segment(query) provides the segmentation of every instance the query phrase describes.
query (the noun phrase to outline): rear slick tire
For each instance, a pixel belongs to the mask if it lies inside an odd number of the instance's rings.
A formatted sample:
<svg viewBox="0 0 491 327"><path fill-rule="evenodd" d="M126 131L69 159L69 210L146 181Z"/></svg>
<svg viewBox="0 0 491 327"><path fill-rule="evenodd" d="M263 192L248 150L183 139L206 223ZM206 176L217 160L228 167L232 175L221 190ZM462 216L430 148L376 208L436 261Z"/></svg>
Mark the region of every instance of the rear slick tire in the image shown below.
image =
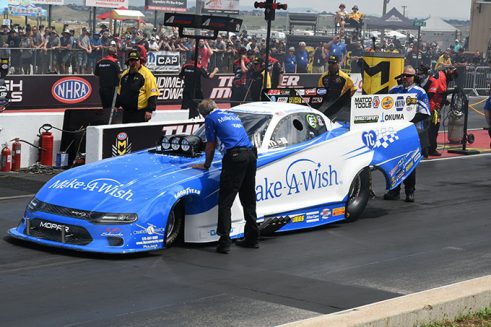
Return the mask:
<svg viewBox="0 0 491 327"><path fill-rule="evenodd" d="M369 168L365 168L357 174L352 182L348 196L348 200L346 204L346 212L345 216L347 222L352 222L358 219L362 214L367 204L369 199L370 187L370 173Z"/></svg>

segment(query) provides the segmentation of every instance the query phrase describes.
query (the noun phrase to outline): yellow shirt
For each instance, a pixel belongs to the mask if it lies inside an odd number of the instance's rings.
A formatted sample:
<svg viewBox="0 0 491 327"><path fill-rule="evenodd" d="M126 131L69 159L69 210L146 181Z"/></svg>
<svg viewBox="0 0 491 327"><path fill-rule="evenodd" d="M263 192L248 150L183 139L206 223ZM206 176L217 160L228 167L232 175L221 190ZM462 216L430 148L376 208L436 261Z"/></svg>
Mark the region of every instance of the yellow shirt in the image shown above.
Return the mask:
<svg viewBox="0 0 491 327"><path fill-rule="evenodd" d="M348 16L348 18L355 20L358 22L360 22L361 18L365 15L359 11L356 12L351 12Z"/></svg>
<svg viewBox="0 0 491 327"><path fill-rule="evenodd" d="M357 88L352 80L349 75L339 69L338 78L334 80L332 90L329 90L330 87L327 85L329 76L329 71L322 74L318 81L318 87L324 87L328 89L328 92L334 92L335 95L340 90L339 96L343 95L345 92L349 91L352 93L356 92Z"/></svg>
<svg viewBox="0 0 491 327"><path fill-rule="evenodd" d="M159 96L160 94L155 77L148 68L142 65L136 74L130 74L130 70L126 69L121 75L120 82L118 89L118 95L120 95L120 104L128 109L141 110L148 108L148 99L153 96ZM140 89L137 94L136 89Z"/></svg>
<svg viewBox="0 0 491 327"><path fill-rule="evenodd" d="M444 57L444 55L441 55L438 59L436 64L435 66L435 70L439 70L445 68L444 65L448 66L452 65L452 62L450 57L449 56L446 60Z"/></svg>

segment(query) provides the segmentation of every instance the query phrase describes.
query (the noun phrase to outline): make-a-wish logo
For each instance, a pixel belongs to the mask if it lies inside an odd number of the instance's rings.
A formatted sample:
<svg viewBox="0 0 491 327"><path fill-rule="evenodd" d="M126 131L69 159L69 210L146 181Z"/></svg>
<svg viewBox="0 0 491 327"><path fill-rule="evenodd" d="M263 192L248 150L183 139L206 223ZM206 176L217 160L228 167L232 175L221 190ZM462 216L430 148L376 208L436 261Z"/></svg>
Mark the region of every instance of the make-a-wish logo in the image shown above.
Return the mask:
<svg viewBox="0 0 491 327"><path fill-rule="evenodd" d="M296 195L300 193L309 192L321 189L325 189L334 185L339 185L340 183L338 172L332 165L313 161L309 159L298 159L290 164L286 170L284 177L280 179L265 177L256 184L256 201L262 201L269 200Z"/></svg>

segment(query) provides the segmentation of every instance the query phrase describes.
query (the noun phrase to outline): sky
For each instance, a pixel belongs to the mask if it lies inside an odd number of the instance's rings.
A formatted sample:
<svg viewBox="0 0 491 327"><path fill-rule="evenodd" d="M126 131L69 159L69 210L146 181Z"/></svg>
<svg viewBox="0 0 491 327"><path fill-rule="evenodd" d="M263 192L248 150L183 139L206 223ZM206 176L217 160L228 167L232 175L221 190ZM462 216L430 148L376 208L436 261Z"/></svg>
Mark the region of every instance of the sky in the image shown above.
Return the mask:
<svg viewBox="0 0 491 327"><path fill-rule="evenodd" d="M403 11L402 6L406 5L406 15L411 18L421 18L430 16L435 16L445 18L455 18L467 20L470 19L470 14L471 0L390 0L387 6L387 12L394 6L402 13ZM286 3L291 7L310 7L320 11L335 12L342 1L346 6L347 11L351 11L351 7L356 4L362 12L379 16L382 16L383 0L280 0L281 3ZM249 6L253 7L255 0L240 0L240 6Z"/></svg>

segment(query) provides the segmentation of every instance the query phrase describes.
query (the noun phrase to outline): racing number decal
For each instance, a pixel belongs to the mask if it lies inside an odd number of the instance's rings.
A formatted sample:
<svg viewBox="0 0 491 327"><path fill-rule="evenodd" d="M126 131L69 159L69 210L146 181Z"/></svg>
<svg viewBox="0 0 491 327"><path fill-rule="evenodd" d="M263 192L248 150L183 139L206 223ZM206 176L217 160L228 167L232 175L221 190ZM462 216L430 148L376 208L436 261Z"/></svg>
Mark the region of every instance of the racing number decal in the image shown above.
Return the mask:
<svg viewBox="0 0 491 327"><path fill-rule="evenodd" d="M364 143L369 149L373 149L375 146L377 138L376 134L372 129L371 131L365 132L362 134L362 138Z"/></svg>

